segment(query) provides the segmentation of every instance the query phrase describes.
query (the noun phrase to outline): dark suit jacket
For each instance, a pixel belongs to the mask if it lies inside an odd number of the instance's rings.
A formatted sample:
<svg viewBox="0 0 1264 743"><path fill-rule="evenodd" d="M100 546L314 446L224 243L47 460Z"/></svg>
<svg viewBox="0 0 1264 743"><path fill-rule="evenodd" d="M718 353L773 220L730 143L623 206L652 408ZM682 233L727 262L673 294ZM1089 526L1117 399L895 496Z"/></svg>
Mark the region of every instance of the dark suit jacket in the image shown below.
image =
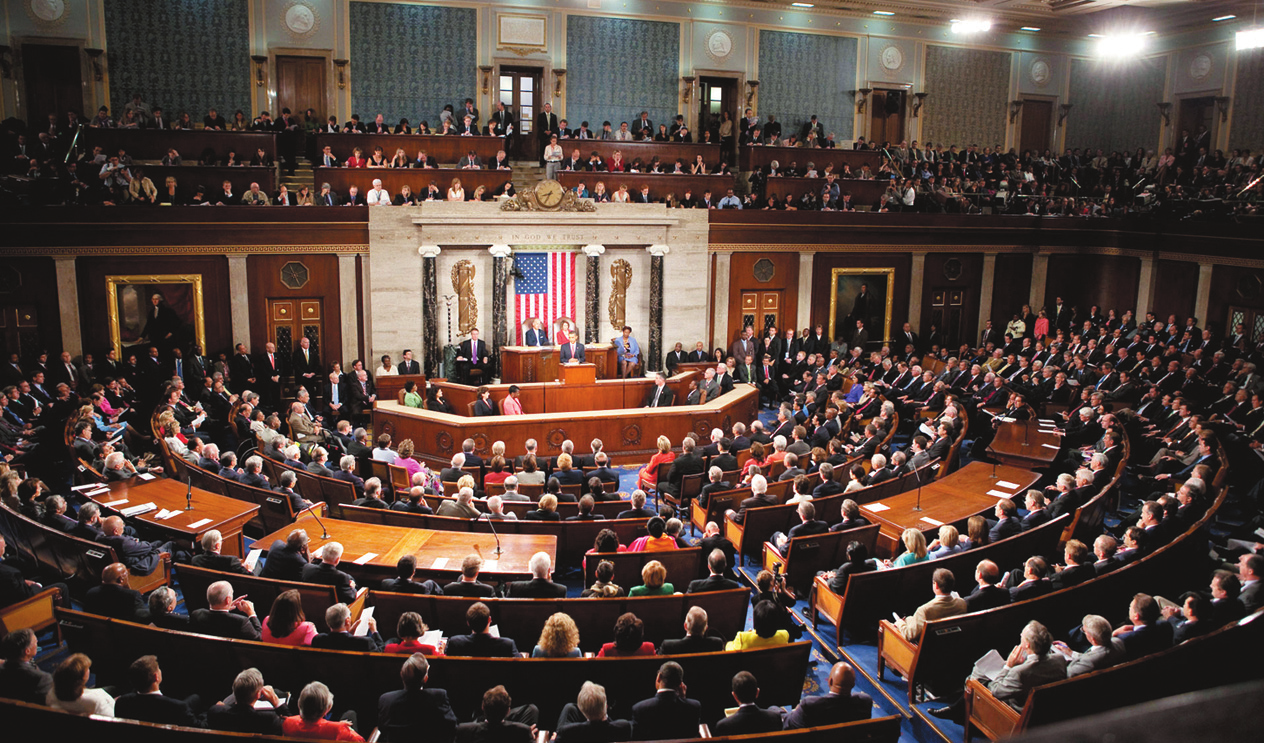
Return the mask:
<svg viewBox="0 0 1264 743"><path fill-rule="evenodd" d="M132 573L138 575L150 575L159 566L160 544L144 542L125 535L100 538L102 543L112 548L120 561L125 564Z"/></svg>
<svg viewBox="0 0 1264 743"><path fill-rule="evenodd" d="M657 405L654 400L657 387L652 385L646 396L644 403L644 407L669 407L673 405L674 401L674 393L670 387L664 386L661 393L658 396Z"/></svg>
<svg viewBox="0 0 1264 743"><path fill-rule="evenodd" d="M637 703L632 707L633 719L633 735L635 740L651 740L686 739L696 737L700 720L701 706L699 701L682 697L673 690L660 690L651 698Z"/></svg>
<svg viewBox="0 0 1264 743"><path fill-rule="evenodd" d="M384 693L378 700L378 727L381 732L381 740L387 743L406 741L425 740L434 743L450 743L454 739L457 721L451 707L445 690L424 688L415 690L400 690Z"/></svg>
<svg viewBox="0 0 1264 743"><path fill-rule="evenodd" d="M211 729L232 732L281 735L281 714L272 710L255 710L249 706L235 704L235 699L231 696L224 701L213 706L207 713L207 724ZM284 713L285 707L280 712Z"/></svg>
<svg viewBox="0 0 1264 743"><path fill-rule="evenodd" d="M1030 582L1026 582L1013 586L1009 590L1012 604L1045 595L1053 590L1050 581L1043 579Z"/></svg>
<svg viewBox="0 0 1264 743"><path fill-rule="evenodd" d="M362 636L355 636L346 631L334 633L321 633L312 638L312 647L339 650L366 652L378 652L385 646L379 634L375 632Z"/></svg>
<svg viewBox="0 0 1264 743"><path fill-rule="evenodd" d="M706 578L691 581L686 592L691 594L696 593L726 590L732 589L741 588L741 584L722 576L712 575Z"/></svg>
<svg viewBox="0 0 1264 743"><path fill-rule="evenodd" d="M89 589L84 599L84 610L90 613L124 620L144 623L149 621L148 606L140 593L134 589L110 584L103 584Z"/></svg>
<svg viewBox="0 0 1264 743"><path fill-rule="evenodd" d="M202 727L192 709L186 701L160 694L153 695L148 694L128 693L115 700L115 713L117 717L165 725L179 725L189 727Z"/></svg>
<svg viewBox="0 0 1264 743"><path fill-rule="evenodd" d="M853 692L848 696L830 694L806 697L784 720L784 729L795 729L828 725L866 719L870 719L872 712L872 699L865 693Z"/></svg>
<svg viewBox="0 0 1264 743"><path fill-rule="evenodd" d="M581 363L585 361L585 348L582 342L576 343L572 352L572 345L568 342L559 346L559 363L565 363L573 358L577 359Z"/></svg>
<svg viewBox="0 0 1264 743"><path fill-rule="evenodd" d="M398 578L392 578L381 581L380 590L388 592L417 594L422 595L443 595L443 591L435 581L431 580L420 581Z"/></svg>
<svg viewBox="0 0 1264 743"><path fill-rule="evenodd" d="M311 562L302 568L300 578L303 582L316 584L336 586L337 601L349 604L355 600L356 592L352 586L350 576L334 567L323 563Z"/></svg>
<svg viewBox="0 0 1264 743"><path fill-rule="evenodd" d="M537 578L529 581L518 581L510 582L506 587L505 596L511 598L566 598L566 586L546 580Z"/></svg>
<svg viewBox="0 0 1264 743"><path fill-rule="evenodd" d="M716 722L712 734L719 736L757 734L771 733L782 729L782 722L781 709L776 707L761 709L756 704L742 706L731 715Z"/></svg>
<svg viewBox="0 0 1264 743"><path fill-rule="evenodd" d="M1021 523L1017 517L1014 517L995 522L989 532L989 543L993 543L1014 535L1021 532Z"/></svg>
<svg viewBox="0 0 1264 743"><path fill-rule="evenodd" d="M308 564L308 560L300 552L289 550L284 542L276 539L268 549L268 556L264 562L264 566L260 573L261 577L295 581L302 580L303 570Z"/></svg>
<svg viewBox="0 0 1264 743"><path fill-rule="evenodd" d="M1055 574L1050 579L1052 590L1056 591L1068 587L1074 586L1096 577L1096 571L1092 563L1083 565L1070 566Z"/></svg>
<svg viewBox="0 0 1264 743"><path fill-rule="evenodd" d="M455 636L449 639L445 652L448 656L475 657L515 657L519 655L516 645L511 638L497 638L485 633Z"/></svg>
<svg viewBox="0 0 1264 743"><path fill-rule="evenodd" d="M967 609L967 613L982 611L1011 603L1010 591L998 586L976 586L973 592L965 597Z"/></svg>
<svg viewBox="0 0 1264 743"><path fill-rule="evenodd" d="M567 724L560 726L557 732L557 743L617 743L632 740L632 723L626 720L608 720Z"/></svg>
<svg viewBox="0 0 1264 743"><path fill-rule="evenodd" d="M699 637L693 636L686 636L685 638L664 640L660 648L660 655L686 654L708 652L718 652L723 651L725 643L724 639L719 637L703 636Z"/></svg>
<svg viewBox="0 0 1264 743"><path fill-rule="evenodd" d="M198 609L190 614L190 631L198 633L234 639L259 640L261 636L261 627L259 617L250 617L234 612L212 611L208 609Z"/></svg>
<svg viewBox="0 0 1264 743"><path fill-rule="evenodd" d="M20 663L9 661L0 670L0 698L17 700L40 705L45 703L47 693L52 687L52 676L41 670L33 663Z"/></svg>
<svg viewBox="0 0 1264 743"><path fill-rule="evenodd" d="M468 582L454 581L443 586L442 590L442 594L446 596L472 597L483 598L492 598L496 595L494 587L490 585L476 581L474 582Z"/></svg>
<svg viewBox="0 0 1264 743"><path fill-rule="evenodd" d="M233 556L204 552L196 555L190 560L191 564L197 567L224 572L233 572L245 574L251 573L243 567L240 558Z"/></svg>
<svg viewBox="0 0 1264 743"><path fill-rule="evenodd" d="M461 743L530 743L533 739L531 735L531 729L528 725L517 722L509 722L493 723L485 721L458 724L456 728L456 742Z"/></svg>

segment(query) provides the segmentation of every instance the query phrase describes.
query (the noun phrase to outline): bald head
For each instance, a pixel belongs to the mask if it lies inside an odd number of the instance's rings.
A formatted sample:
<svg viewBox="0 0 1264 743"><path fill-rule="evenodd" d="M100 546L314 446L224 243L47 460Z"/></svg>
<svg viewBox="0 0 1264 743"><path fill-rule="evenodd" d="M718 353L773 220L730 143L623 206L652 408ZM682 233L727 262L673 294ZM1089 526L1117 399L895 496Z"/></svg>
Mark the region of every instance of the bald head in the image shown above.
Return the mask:
<svg viewBox="0 0 1264 743"><path fill-rule="evenodd" d="M102 584L124 586L128 584L130 576L128 568L123 563L112 563L103 570L102 577Z"/></svg>
<svg viewBox="0 0 1264 743"><path fill-rule="evenodd" d="M106 536L117 536L123 533L124 525L122 518L115 516L110 516L102 520L102 530Z"/></svg>
<svg viewBox="0 0 1264 743"><path fill-rule="evenodd" d="M848 663L842 662L837 662L832 668L829 677L829 685L831 693L843 695L849 695L851 690L855 684L855 673L853 668Z"/></svg>

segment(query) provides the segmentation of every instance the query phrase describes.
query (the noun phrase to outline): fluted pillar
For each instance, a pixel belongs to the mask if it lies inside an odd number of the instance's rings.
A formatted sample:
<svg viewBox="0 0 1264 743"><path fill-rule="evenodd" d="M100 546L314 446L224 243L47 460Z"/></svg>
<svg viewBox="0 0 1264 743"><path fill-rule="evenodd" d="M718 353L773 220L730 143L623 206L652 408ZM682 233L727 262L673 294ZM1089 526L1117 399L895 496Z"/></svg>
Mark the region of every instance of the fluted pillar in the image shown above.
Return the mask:
<svg viewBox="0 0 1264 743"><path fill-rule="evenodd" d="M600 257L606 250L604 245L598 244L589 244L582 248L583 253L587 256L586 265L585 296L584 343L599 343L600 313Z"/></svg>
<svg viewBox="0 0 1264 743"><path fill-rule="evenodd" d="M494 366L499 369L500 348L508 344L507 293L510 266L509 259L513 252L511 246L504 244L490 246L489 251L494 258L493 267L492 335L491 352Z"/></svg>
<svg viewBox="0 0 1264 743"><path fill-rule="evenodd" d="M422 345L423 373L429 378L439 377L439 369L442 358L442 344L439 339L438 330L437 257L442 251L439 245L421 245L418 250L422 259Z"/></svg>
<svg viewBox="0 0 1264 743"><path fill-rule="evenodd" d="M670 252L670 247L665 244L655 244L646 248L651 257L650 277L649 340L646 363L648 371L661 371L663 354L662 350L664 289L664 256Z"/></svg>

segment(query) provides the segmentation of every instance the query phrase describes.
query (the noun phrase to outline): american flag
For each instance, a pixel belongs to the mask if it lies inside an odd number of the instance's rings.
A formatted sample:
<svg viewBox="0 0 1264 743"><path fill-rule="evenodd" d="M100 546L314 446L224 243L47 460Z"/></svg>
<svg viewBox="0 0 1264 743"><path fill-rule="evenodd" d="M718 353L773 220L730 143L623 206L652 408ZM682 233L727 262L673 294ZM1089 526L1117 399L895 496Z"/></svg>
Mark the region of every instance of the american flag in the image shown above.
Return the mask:
<svg viewBox="0 0 1264 743"><path fill-rule="evenodd" d="M575 321L576 301L576 271L577 253L568 251L549 251L551 252L514 253L515 266L523 273L520 278L515 279L517 344L524 343L524 325L528 319L540 319L544 330L552 335L553 322L558 318L565 317Z"/></svg>

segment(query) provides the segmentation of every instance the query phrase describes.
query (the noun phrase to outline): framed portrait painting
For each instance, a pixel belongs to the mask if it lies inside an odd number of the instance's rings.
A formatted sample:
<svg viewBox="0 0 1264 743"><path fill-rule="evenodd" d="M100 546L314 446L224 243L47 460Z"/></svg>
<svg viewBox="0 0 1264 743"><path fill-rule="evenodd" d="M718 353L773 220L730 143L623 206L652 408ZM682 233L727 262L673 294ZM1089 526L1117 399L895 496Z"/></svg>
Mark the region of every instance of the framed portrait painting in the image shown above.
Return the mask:
<svg viewBox="0 0 1264 743"><path fill-rule="evenodd" d="M895 268L834 268L832 272L830 301L829 330L831 341L844 339L853 347L858 345L867 350L877 347L890 338ZM858 321L863 322L863 327L858 326Z"/></svg>
<svg viewBox="0 0 1264 743"><path fill-rule="evenodd" d="M121 360L131 348L143 353L151 345L158 346L161 356L168 357L172 348L179 347L186 352L195 343L205 351L206 340L202 274L186 275L106 275L108 322L112 345Z"/></svg>

